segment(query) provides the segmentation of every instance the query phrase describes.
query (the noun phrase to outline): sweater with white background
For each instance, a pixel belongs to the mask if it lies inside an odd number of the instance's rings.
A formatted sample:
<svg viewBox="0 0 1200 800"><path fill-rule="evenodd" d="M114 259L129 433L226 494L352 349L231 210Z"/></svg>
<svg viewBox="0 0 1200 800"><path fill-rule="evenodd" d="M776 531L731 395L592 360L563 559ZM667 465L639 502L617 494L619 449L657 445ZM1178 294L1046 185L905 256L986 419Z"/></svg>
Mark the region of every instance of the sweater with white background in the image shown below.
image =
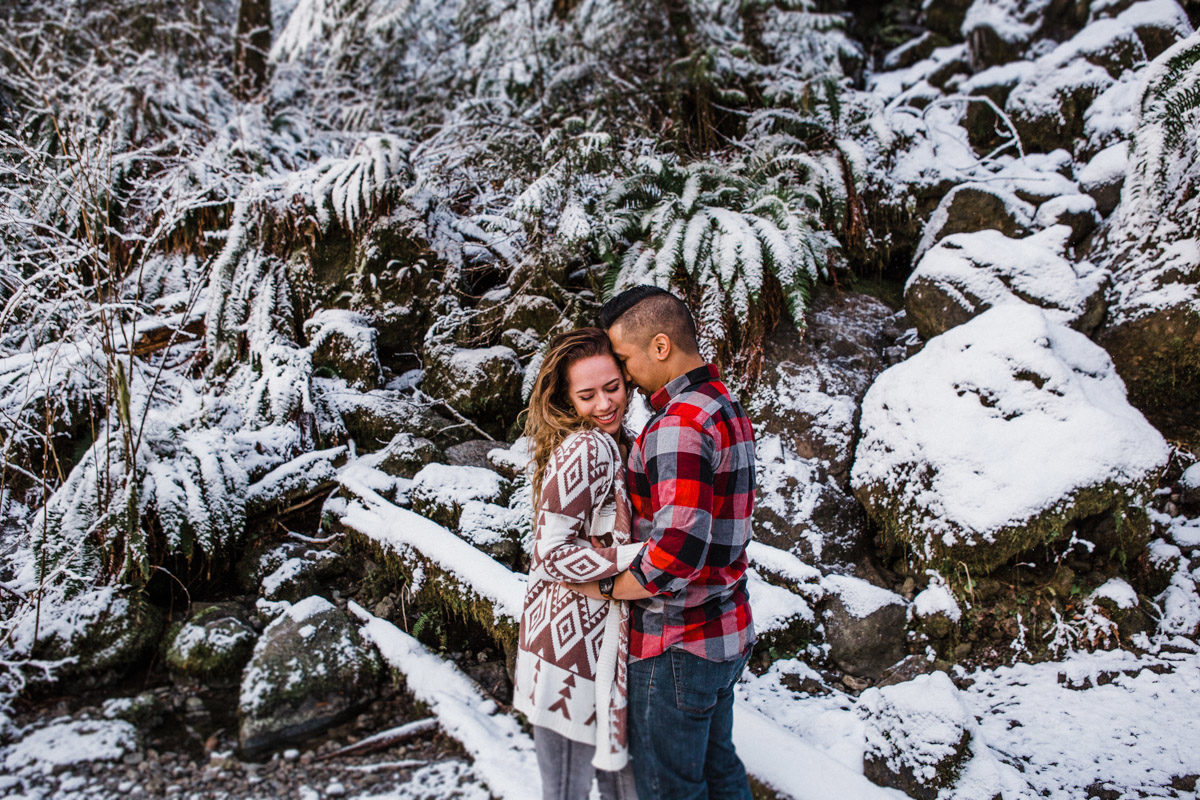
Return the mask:
<svg viewBox="0 0 1200 800"><path fill-rule="evenodd" d="M614 576L626 569L643 545L632 543L630 513L620 453L612 437L596 428L570 434L554 451L544 473L535 526L530 572L520 626L513 704L533 725L548 728L571 740L592 744L608 741L608 747L597 746L593 764L599 769L618 770L626 764L626 673L629 628L628 603L588 598L564 585ZM594 548L592 538L602 545Z"/></svg>

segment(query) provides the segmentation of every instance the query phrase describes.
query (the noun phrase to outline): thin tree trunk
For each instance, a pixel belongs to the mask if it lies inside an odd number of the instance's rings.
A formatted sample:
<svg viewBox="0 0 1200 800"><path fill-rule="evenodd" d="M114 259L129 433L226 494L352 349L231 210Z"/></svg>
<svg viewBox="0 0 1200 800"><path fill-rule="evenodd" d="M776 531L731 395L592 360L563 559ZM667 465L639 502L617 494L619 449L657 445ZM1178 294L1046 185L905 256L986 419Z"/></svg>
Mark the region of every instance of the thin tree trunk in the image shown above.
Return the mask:
<svg viewBox="0 0 1200 800"><path fill-rule="evenodd" d="M241 99L249 99L265 89L269 76L268 54L271 44L272 29L270 0L240 0L237 25L235 49L236 89Z"/></svg>

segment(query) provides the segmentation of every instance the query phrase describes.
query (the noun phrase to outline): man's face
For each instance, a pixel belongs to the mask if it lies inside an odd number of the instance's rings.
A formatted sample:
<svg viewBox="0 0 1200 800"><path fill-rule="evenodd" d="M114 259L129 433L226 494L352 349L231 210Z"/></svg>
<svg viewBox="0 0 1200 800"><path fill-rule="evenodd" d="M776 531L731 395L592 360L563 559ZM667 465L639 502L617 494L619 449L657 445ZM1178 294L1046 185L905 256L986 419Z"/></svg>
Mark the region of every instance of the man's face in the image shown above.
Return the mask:
<svg viewBox="0 0 1200 800"><path fill-rule="evenodd" d="M653 339L644 343L624 330L623 326L618 322L607 331L615 354L620 362L626 378L632 380L645 395L650 396L665 384L661 377L662 369L661 362L653 357Z"/></svg>

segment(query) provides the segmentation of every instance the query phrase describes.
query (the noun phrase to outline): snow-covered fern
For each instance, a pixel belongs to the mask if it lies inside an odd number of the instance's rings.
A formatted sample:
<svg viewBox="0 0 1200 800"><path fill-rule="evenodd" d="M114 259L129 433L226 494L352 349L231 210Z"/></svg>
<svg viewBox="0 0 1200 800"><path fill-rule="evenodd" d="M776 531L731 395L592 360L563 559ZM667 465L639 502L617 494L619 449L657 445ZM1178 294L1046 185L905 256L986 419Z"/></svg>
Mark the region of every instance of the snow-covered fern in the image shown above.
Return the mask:
<svg viewBox="0 0 1200 800"><path fill-rule="evenodd" d="M1123 204L1125 216L1124 223L1152 227L1161 214L1164 199L1173 195L1193 169L1198 152L1197 136L1200 131L1200 33L1195 33L1159 56L1145 72L1140 110L1140 118L1131 147L1130 168L1124 189ZM1200 232L1200 223L1194 218L1179 220L1192 236Z"/></svg>
<svg viewBox="0 0 1200 800"><path fill-rule="evenodd" d="M744 377L754 379L761 364L763 342L781 306L802 328L812 286L838 261L838 243L822 223L822 183L830 179L820 162L800 152L780 152L728 165L705 160L683 166L668 158L642 158L634 174L616 185L606 199L606 232L599 244L615 266L611 287L613 291L644 283L675 289L690 300L699 325L704 353L729 365Z"/></svg>

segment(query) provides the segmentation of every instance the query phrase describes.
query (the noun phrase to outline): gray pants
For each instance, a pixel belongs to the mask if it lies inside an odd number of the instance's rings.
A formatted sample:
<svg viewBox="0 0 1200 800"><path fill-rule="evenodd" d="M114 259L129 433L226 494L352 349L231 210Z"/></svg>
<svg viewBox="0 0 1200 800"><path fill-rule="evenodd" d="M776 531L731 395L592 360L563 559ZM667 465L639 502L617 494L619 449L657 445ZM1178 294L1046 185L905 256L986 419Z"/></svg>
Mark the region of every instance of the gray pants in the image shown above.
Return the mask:
<svg viewBox="0 0 1200 800"><path fill-rule="evenodd" d="M632 771L629 765L619 772L596 770L591 763L595 746L570 740L547 728L534 726L535 747L543 788L542 800L588 800L594 775L602 800L638 800Z"/></svg>

